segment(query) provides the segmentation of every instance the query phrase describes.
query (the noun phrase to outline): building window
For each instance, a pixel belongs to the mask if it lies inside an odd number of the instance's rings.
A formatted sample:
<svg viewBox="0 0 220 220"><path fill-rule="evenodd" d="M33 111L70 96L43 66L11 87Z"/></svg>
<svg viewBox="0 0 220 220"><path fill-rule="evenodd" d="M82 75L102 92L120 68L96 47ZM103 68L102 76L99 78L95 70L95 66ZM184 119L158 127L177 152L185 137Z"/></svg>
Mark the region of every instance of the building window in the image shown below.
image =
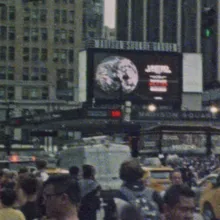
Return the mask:
<svg viewBox="0 0 220 220"><path fill-rule="evenodd" d="M42 99L44 100L48 99L49 96L48 87L43 87L42 90Z"/></svg>
<svg viewBox="0 0 220 220"><path fill-rule="evenodd" d="M58 62L59 60L59 50L57 49L55 49L53 53L53 60L54 62Z"/></svg>
<svg viewBox="0 0 220 220"><path fill-rule="evenodd" d="M27 81L28 79L29 81L29 68L28 67L24 67L23 70L23 80Z"/></svg>
<svg viewBox="0 0 220 220"><path fill-rule="evenodd" d="M94 38L95 36L95 32L91 31L88 32L88 37L90 38Z"/></svg>
<svg viewBox="0 0 220 220"><path fill-rule="evenodd" d="M66 4L69 2L67 0L63 0L63 3Z"/></svg>
<svg viewBox="0 0 220 220"><path fill-rule="evenodd" d="M0 26L0 40L7 40L7 27L5 26Z"/></svg>
<svg viewBox="0 0 220 220"><path fill-rule="evenodd" d="M6 98L5 87L1 86L0 87L0 99L5 99Z"/></svg>
<svg viewBox="0 0 220 220"><path fill-rule="evenodd" d="M74 3L74 0L69 0L69 3L72 4Z"/></svg>
<svg viewBox="0 0 220 220"><path fill-rule="evenodd" d="M60 0L54 0L55 3L60 3Z"/></svg>
<svg viewBox="0 0 220 220"><path fill-rule="evenodd" d="M61 30L60 37L60 38L63 43L66 42L67 36L67 31L65 30Z"/></svg>
<svg viewBox="0 0 220 220"><path fill-rule="evenodd" d="M62 15L61 20L62 18L62 23L67 23L67 11L66 10L62 10Z"/></svg>
<svg viewBox="0 0 220 220"><path fill-rule="evenodd" d="M74 11L69 11L69 23L74 23Z"/></svg>
<svg viewBox="0 0 220 220"><path fill-rule="evenodd" d="M36 81L39 80L39 68L37 67L33 67L32 70L31 75L31 79L32 81Z"/></svg>
<svg viewBox="0 0 220 220"><path fill-rule="evenodd" d="M60 10L56 9L54 13L54 23L60 23Z"/></svg>
<svg viewBox="0 0 220 220"><path fill-rule="evenodd" d="M6 67L4 66L0 66L0 78L1 80L5 80L6 78Z"/></svg>
<svg viewBox="0 0 220 220"><path fill-rule="evenodd" d="M59 41L60 34L60 30L58 29L57 28L54 32L54 41L57 42Z"/></svg>
<svg viewBox="0 0 220 220"><path fill-rule="evenodd" d="M46 41L48 37L47 29L45 28L41 28L41 40Z"/></svg>
<svg viewBox="0 0 220 220"><path fill-rule="evenodd" d="M47 81L47 76L48 72L47 68L41 68L41 80L43 81Z"/></svg>
<svg viewBox="0 0 220 220"><path fill-rule="evenodd" d="M74 43L74 31L70 30L69 31L69 43Z"/></svg>
<svg viewBox="0 0 220 220"><path fill-rule="evenodd" d="M14 100L15 96L15 92L14 87L8 87L8 92L7 90L8 96L9 101L10 100Z"/></svg>
<svg viewBox="0 0 220 220"><path fill-rule="evenodd" d="M34 42L38 41L38 28L32 28L31 33L31 37L32 41L36 41Z"/></svg>
<svg viewBox="0 0 220 220"><path fill-rule="evenodd" d="M24 22L27 21L31 20L30 19L30 9L28 8L24 8L24 16L23 14L24 18Z"/></svg>
<svg viewBox="0 0 220 220"><path fill-rule="evenodd" d="M14 6L10 6L9 9L9 20L15 20L16 15L15 14L15 7Z"/></svg>
<svg viewBox="0 0 220 220"><path fill-rule="evenodd" d="M66 63L67 61L67 50L61 50L60 57L61 62Z"/></svg>
<svg viewBox="0 0 220 220"><path fill-rule="evenodd" d="M74 51L73 50L69 50L69 63L73 63L74 59Z"/></svg>
<svg viewBox="0 0 220 220"><path fill-rule="evenodd" d="M7 48L5 46L1 46L0 49L0 60L5 61L6 59Z"/></svg>
<svg viewBox="0 0 220 220"><path fill-rule="evenodd" d="M28 28L24 28L24 33L23 40L27 42L29 41L30 33L30 29Z"/></svg>
<svg viewBox="0 0 220 220"><path fill-rule="evenodd" d="M9 27L9 31L8 36L9 34L8 39L11 40L15 40L15 28L13 27Z"/></svg>
<svg viewBox="0 0 220 220"><path fill-rule="evenodd" d="M68 80L71 82L75 81L74 80L74 70L73 69L69 69L68 72Z"/></svg>
<svg viewBox="0 0 220 220"><path fill-rule="evenodd" d="M9 65L8 70L7 76L8 80L14 80L15 68L11 66L10 67Z"/></svg>
<svg viewBox="0 0 220 220"><path fill-rule="evenodd" d="M45 9L41 9L40 12L40 21L44 23L47 21L47 10Z"/></svg>
<svg viewBox="0 0 220 220"><path fill-rule="evenodd" d="M32 12L31 16L32 20L33 24L34 23L38 22L39 14L39 10L37 9L33 9Z"/></svg>
<svg viewBox="0 0 220 220"><path fill-rule="evenodd" d="M9 52L9 57L8 55L9 60L13 61L15 58L15 48L14 47L10 47L8 48Z"/></svg>
<svg viewBox="0 0 220 220"><path fill-rule="evenodd" d="M41 61L47 61L47 49L46 48L42 48L41 51Z"/></svg>
<svg viewBox="0 0 220 220"><path fill-rule="evenodd" d="M39 59L39 49L37 48L32 48L32 61L38 61Z"/></svg>
<svg viewBox="0 0 220 220"><path fill-rule="evenodd" d="M7 20L7 7L6 6L2 6L1 8L0 6L0 17L2 21L3 21Z"/></svg>
<svg viewBox="0 0 220 220"><path fill-rule="evenodd" d="M29 61L29 48L23 48L23 61Z"/></svg>

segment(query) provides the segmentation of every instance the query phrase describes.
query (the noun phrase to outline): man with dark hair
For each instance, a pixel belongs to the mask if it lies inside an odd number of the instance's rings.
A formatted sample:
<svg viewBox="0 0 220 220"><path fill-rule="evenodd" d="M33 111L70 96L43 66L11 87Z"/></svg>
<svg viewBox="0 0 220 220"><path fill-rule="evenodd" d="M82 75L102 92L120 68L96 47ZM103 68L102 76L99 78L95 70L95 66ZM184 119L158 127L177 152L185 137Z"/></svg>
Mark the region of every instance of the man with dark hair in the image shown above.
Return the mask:
<svg viewBox="0 0 220 220"><path fill-rule="evenodd" d="M79 219L82 220L96 220L96 214L98 209L100 209L100 195L101 187L97 181L95 179L95 168L91 165L86 164L82 166L83 174L83 179L79 181L81 191L82 195L82 199L80 208L79 213Z"/></svg>
<svg viewBox="0 0 220 220"><path fill-rule="evenodd" d="M39 182L36 177L30 175L19 179L17 189L17 193L19 201L20 207L21 205L21 210L25 216L26 220L33 220L33 219L41 217L41 215L36 199L37 199L37 195L39 188Z"/></svg>
<svg viewBox="0 0 220 220"><path fill-rule="evenodd" d="M71 176L74 180L78 181L79 177L79 167L75 166L71 166L69 169L69 172Z"/></svg>
<svg viewBox="0 0 220 220"><path fill-rule="evenodd" d="M170 174L170 178L172 185L179 185L183 184L182 174L180 170L177 169L173 170Z"/></svg>
<svg viewBox="0 0 220 220"><path fill-rule="evenodd" d="M49 178L44 184L43 197L46 210L46 213L47 217L52 218L55 220L78 220L78 208L81 200L80 189L78 183L72 179L70 175L62 174L64 175L58 175L49 177Z"/></svg>
<svg viewBox="0 0 220 220"><path fill-rule="evenodd" d="M121 165L119 172L120 177L123 182L118 194L114 199L116 206L116 212L119 219L123 218L122 217L122 211L126 204L129 204L138 209L138 211L144 219L159 219L160 213L159 209L160 207L162 212L162 200L159 194L153 190L145 186L142 180L143 174L144 176L144 171L139 162L135 159L134 159L123 162ZM111 219L111 217L107 217L108 213L109 215L108 206L105 210L106 215L106 219Z"/></svg>
<svg viewBox="0 0 220 220"><path fill-rule="evenodd" d="M16 200L16 193L13 189L9 189L5 188L6 189L2 189L0 193L1 195L1 203L0 216L0 220L25 220L25 218L21 211L13 209L13 206Z"/></svg>
<svg viewBox="0 0 220 220"><path fill-rule="evenodd" d="M164 198L164 211L165 219L170 220L193 220L194 218L195 204L195 194L191 189L191 188L186 185L172 185L166 192Z"/></svg>

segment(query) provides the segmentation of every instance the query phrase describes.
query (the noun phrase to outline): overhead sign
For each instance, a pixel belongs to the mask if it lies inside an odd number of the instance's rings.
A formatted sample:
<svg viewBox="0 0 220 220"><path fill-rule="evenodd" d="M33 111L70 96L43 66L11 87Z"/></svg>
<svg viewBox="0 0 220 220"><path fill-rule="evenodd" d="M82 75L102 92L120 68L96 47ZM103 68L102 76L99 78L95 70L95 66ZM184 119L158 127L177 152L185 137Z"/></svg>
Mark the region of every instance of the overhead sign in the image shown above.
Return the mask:
<svg viewBox="0 0 220 220"><path fill-rule="evenodd" d="M178 52L178 48L177 44L169 43L148 42L128 41L108 40L90 40L86 42L87 49L88 48L94 48L109 49L128 50L133 50L152 51L157 51L174 52Z"/></svg>
<svg viewBox="0 0 220 220"><path fill-rule="evenodd" d="M160 112L158 111L156 112L139 111L137 112L132 114L132 120L196 120L203 121L220 119L219 114L212 114L211 112L205 111L182 111L178 112L166 111Z"/></svg>
<svg viewBox="0 0 220 220"><path fill-rule="evenodd" d="M88 88L87 93L88 97L87 100L95 99L97 102L104 103L115 103L129 100L133 103L147 103L151 102L161 103L172 102L172 104L181 103L182 83L182 55L178 53L153 52L129 50L93 49L88 49L88 59L87 80Z"/></svg>

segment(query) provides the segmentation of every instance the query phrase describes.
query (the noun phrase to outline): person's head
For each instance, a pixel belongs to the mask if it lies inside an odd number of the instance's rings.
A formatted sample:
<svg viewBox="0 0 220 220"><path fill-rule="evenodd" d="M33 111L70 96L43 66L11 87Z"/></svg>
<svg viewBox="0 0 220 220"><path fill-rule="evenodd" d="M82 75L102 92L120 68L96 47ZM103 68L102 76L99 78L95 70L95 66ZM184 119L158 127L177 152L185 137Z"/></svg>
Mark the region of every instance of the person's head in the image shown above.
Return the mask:
<svg viewBox="0 0 220 220"><path fill-rule="evenodd" d="M47 165L47 162L45 160L41 160L40 159L36 160L36 166L38 170L41 170L46 169Z"/></svg>
<svg viewBox="0 0 220 220"><path fill-rule="evenodd" d="M29 176L26 176L19 178L17 186L17 192L19 203L23 203L23 201L25 201L29 199L36 199L36 197L39 187L39 183L37 179L37 178L32 175L27 175Z"/></svg>
<svg viewBox="0 0 220 220"><path fill-rule="evenodd" d="M192 220L195 207L195 194L188 185L172 185L166 192L164 198L164 211L167 218L167 219L174 220L178 219L179 220Z"/></svg>
<svg viewBox="0 0 220 220"><path fill-rule="evenodd" d="M83 178L86 179L94 179L95 177L95 168L91 165L86 164L82 166Z"/></svg>
<svg viewBox="0 0 220 220"><path fill-rule="evenodd" d="M3 207L12 207L14 204L16 200L16 192L12 189L7 188L3 188L0 193L1 197L1 203Z"/></svg>
<svg viewBox="0 0 220 220"><path fill-rule="evenodd" d="M170 178L172 185L179 185L183 183L182 174L180 170L175 170L170 173Z"/></svg>
<svg viewBox="0 0 220 220"><path fill-rule="evenodd" d="M46 209L46 213L48 217L55 217L59 218L61 216L65 216L69 214L70 212L74 212L77 216L77 211L81 198L79 185L78 185L77 181L74 181L70 175L64 174L62 175L58 175L49 177L49 179L44 183L43 190L43 194L44 204Z"/></svg>
<svg viewBox="0 0 220 220"><path fill-rule="evenodd" d="M79 174L79 170L80 171L78 167L76 166L72 166L69 168L69 172L72 177L76 177L77 178Z"/></svg>
<svg viewBox="0 0 220 220"><path fill-rule="evenodd" d="M122 163L119 172L120 178L122 181L130 183L135 182L139 180L143 177L144 173L144 171L141 167L141 166L138 161L133 159L134 160L129 160Z"/></svg>

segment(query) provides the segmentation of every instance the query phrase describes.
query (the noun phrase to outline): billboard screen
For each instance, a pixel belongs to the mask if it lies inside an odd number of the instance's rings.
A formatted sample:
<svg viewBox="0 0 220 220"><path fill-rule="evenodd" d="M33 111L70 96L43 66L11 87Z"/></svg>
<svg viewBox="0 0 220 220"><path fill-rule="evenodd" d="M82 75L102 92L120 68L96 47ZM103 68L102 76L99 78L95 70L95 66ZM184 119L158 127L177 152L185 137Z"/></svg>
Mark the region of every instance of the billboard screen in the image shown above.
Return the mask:
<svg viewBox="0 0 220 220"><path fill-rule="evenodd" d="M133 102L166 102L166 101L177 102L181 102L182 82L182 58L181 54L172 52L155 52L137 51L96 49L89 49L88 59L89 63L88 76L89 96L96 100L117 102L118 101L129 100Z"/></svg>

